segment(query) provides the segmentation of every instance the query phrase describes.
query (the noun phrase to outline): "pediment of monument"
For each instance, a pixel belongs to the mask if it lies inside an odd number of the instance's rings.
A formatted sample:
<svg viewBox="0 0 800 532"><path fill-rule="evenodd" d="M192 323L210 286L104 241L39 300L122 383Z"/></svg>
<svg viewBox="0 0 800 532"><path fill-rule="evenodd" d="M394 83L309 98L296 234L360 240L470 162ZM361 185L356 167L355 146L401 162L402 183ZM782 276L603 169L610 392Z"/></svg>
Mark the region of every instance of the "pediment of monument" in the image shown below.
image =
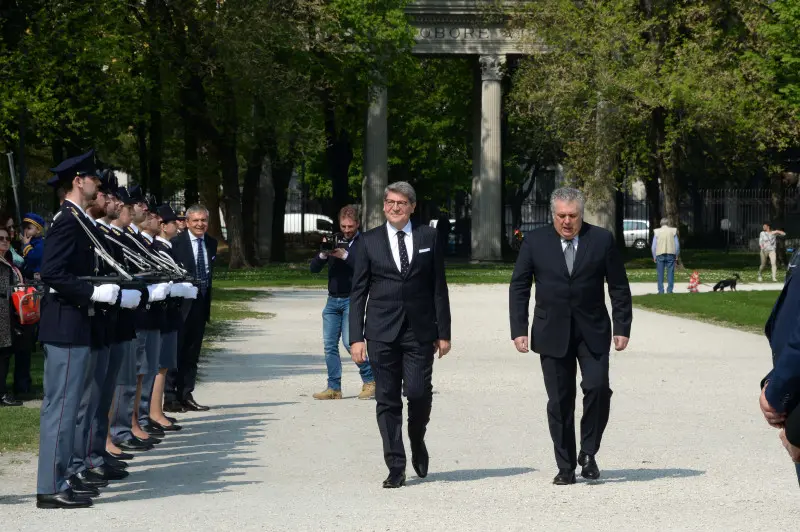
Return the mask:
<svg viewBox="0 0 800 532"><path fill-rule="evenodd" d="M493 0L415 0L404 9L415 32L414 38L416 42L413 52L417 54L455 55L516 54L533 54L543 52L543 46L535 41L532 35L523 31L510 29L507 24L508 16L503 14L512 11L520 2L513 1L497 2Z"/></svg>

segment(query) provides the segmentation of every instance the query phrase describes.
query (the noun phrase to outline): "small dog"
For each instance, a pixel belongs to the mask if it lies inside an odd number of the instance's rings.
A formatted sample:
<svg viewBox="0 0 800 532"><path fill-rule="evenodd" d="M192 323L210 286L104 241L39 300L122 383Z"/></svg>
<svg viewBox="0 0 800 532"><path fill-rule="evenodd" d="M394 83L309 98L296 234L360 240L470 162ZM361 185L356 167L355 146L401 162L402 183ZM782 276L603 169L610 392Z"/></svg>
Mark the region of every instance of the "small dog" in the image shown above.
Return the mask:
<svg viewBox="0 0 800 532"><path fill-rule="evenodd" d="M732 291L736 291L737 282L740 278L739 274L734 274L732 278L726 279L719 281L713 288L713 292L718 290L723 291L726 287L731 289Z"/></svg>

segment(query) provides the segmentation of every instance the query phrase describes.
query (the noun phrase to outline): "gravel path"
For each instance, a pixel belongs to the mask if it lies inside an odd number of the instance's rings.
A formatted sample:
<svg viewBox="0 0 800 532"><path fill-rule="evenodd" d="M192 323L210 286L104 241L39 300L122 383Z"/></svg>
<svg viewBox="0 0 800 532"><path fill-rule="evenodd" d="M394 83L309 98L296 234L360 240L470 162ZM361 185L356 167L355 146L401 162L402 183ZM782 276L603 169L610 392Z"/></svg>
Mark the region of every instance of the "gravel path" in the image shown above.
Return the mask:
<svg viewBox="0 0 800 532"><path fill-rule="evenodd" d="M344 400L320 402L309 397L326 384L320 334L324 292L316 290L278 290L255 306L278 315L269 321L241 321L237 335L203 365L204 381L195 394L200 402L215 406L210 412L180 415L185 429L131 462L131 478L103 490L93 509L67 512L34 509L36 461L28 455L4 456L0 462L0 520L3 530L51 530L84 525L83 530L121 529L152 530L514 530L790 530L796 527L798 486L794 470L774 431L762 420L757 403L759 381L770 365L766 341L762 336L636 310L630 350L612 356L612 414L598 461L603 474L600 481L559 488L550 484L556 470L546 419L546 397L537 355L517 355L508 337L506 286L451 286L454 352L435 363L433 413L427 439L432 471L424 482L416 478L409 463L407 487L397 490L380 489L385 473L373 402L354 399L361 386L354 365L345 359ZM654 285L636 285L634 293L652 291Z"/></svg>

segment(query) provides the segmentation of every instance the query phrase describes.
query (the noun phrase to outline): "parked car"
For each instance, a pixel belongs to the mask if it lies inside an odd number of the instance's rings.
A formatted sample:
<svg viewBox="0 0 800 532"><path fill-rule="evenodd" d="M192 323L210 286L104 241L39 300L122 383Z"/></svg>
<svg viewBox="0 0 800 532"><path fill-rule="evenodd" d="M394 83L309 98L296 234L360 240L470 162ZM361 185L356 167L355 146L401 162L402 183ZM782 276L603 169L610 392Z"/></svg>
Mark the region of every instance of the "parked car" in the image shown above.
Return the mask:
<svg viewBox="0 0 800 532"><path fill-rule="evenodd" d="M650 241L649 221L638 219L623 219L623 234L626 247L632 247L638 250L642 250L646 249Z"/></svg>
<svg viewBox="0 0 800 532"><path fill-rule="evenodd" d="M284 233L288 234L299 233L303 230L307 233L317 232L327 234L332 234L334 226L333 221L330 217L318 214L312 214L288 213L284 215Z"/></svg>

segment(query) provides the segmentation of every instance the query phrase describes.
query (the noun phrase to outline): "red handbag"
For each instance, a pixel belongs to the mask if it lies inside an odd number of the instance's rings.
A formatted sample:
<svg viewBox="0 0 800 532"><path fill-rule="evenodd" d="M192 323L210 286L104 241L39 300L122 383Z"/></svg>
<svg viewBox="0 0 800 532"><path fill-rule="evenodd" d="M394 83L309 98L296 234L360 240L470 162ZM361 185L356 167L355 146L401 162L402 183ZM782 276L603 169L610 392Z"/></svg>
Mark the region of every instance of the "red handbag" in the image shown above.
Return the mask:
<svg viewBox="0 0 800 532"><path fill-rule="evenodd" d="M11 303L14 310L21 325L29 325L38 323L40 316L40 304L42 293L32 286L19 286L14 288L11 297ZM18 280L20 285L25 281L18 269L0 256L0 262L10 267L13 273Z"/></svg>

